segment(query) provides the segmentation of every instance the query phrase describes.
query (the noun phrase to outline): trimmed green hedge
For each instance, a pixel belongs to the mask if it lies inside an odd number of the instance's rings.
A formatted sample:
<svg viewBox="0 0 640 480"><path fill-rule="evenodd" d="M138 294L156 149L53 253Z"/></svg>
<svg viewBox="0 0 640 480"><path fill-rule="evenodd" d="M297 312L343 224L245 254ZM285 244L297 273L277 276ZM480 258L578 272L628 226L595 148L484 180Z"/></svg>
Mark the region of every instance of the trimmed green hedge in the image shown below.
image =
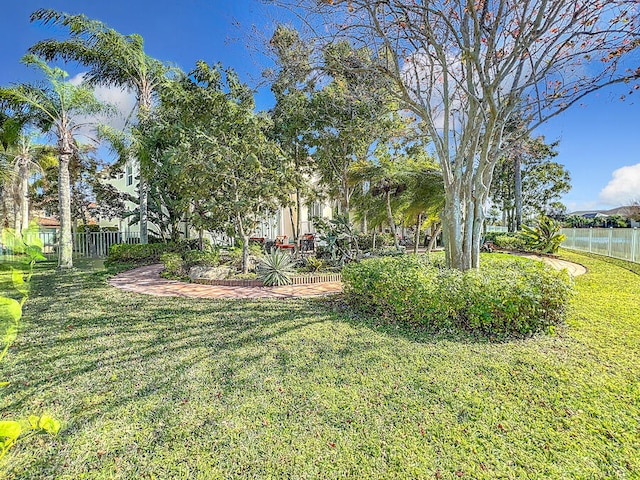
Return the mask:
<svg viewBox="0 0 640 480"><path fill-rule="evenodd" d="M342 272L347 301L359 310L390 317L395 321L421 325L433 331L462 331L493 338L522 337L546 330L564 320L572 289L572 283L567 273L555 271L541 262L504 255L493 255L482 257L482 269L465 272L445 268L441 261L431 262L425 257L410 255L397 258L377 258L347 265Z"/></svg>
<svg viewBox="0 0 640 480"><path fill-rule="evenodd" d="M160 262L161 255L165 253L177 253L182 254L199 249L199 239L189 239L176 242L140 244L115 244L110 247L109 254L105 264L110 265L118 263L128 263L136 265L146 265ZM209 246L208 241L205 247Z"/></svg>
<svg viewBox="0 0 640 480"><path fill-rule="evenodd" d="M520 237L516 234L512 234L508 235L500 235L496 236L493 242L499 247L504 249L511 250L523 251L528 250L525 240Z"/></svg>

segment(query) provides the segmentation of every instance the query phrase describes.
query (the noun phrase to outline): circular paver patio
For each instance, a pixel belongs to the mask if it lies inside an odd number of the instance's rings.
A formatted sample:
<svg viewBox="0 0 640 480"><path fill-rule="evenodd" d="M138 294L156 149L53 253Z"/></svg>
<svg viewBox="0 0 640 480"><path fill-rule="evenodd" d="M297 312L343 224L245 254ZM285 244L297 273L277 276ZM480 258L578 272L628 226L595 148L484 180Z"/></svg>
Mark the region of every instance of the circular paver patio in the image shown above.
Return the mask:
<svg viewBox="0 0 640 480"><path fill-rule="evenodd" d="M311 297L338 293L342 292L343 286L341 282L332 282L304 285L297 285L274 287L254 287L216 286L196 284L164 279L160 275L164 265L157 264L138 268L123 272L109 279L109 284L117 288L131 292L155 296L165 296L195 298L243 298L247 299L260 298L278 298ZM566 269L573 278L586 272L586 268L581 265L555 258L524 254L525 257L543 261L558 270Z"/></svg>

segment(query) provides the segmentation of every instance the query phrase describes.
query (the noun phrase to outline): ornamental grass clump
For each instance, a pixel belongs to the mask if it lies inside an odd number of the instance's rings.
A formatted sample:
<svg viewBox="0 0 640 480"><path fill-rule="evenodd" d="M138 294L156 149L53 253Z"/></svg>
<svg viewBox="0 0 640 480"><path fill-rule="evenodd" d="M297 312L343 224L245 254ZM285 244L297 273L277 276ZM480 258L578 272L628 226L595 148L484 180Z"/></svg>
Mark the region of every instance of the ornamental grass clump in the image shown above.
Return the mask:
<svg viewBox="0 0 640 480"><path fill-rule="evenodd" d="M264 286L277 286L288 285L292 282L291 278L294 272L294 263L289 253L277 250L261 258L256 270L258 278L263 281Z"/></svg>
<svg viewBox="0 0 640 480"><path fill-rule="evenodd" d="M572 289L572 283L567 273L555 271L541 262L503 255L483 256L480 270L461 271L444 267L440 262L434 264L424 257L408 256L397 258L377 258L346 266L342 273L347 301L359 310L384 316L395 322L419 325L433 331L464 332L491 338L524 337L538 332L547 331L564 320Z"/></svg>

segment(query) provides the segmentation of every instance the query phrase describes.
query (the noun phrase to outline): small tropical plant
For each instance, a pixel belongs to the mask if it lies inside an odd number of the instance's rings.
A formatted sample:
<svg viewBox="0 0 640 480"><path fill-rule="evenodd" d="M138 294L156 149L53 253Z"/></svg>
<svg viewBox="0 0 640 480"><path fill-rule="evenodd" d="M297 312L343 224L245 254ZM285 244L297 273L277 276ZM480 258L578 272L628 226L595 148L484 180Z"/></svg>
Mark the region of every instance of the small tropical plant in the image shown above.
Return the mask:
<svg viewBox="0 0 640 480"><path fill-rule="evenodd" d="M565 240L566 236L560 233L560 224L548 217L542 215L534 228L524 225L522 230L521 235L524 240L527 247L537 252L553 254L557 252L561 244Z"/></svg>
<svg viewBox="0 0 640 480"><path fill-rule="evenodd" d="M2 246L10 252L13 262L18 262L22 268L9 267L11 279L10 284L16 295L6 296L0 296L0 325L2 333L0 340L3 346L0 352L0 362L4 359L10 347L16 338L20 321L23 313L22 308L29 296L30 290L30 282L36 260L46 260L42 253L43 243L39 236L37 226L33 224L28 228L23 230L21 234L12 229L3 229L2 234ZM21 424L13 420L1 420L0 425L0 460L5 454L12 447L20 436L24 436ZM29 417L30 433L41 431L56 435L60 428L60 422L45 414L41 416L33 415ZM2 380L0 387L6 387L10 383Z"/></svg>
<svg viewBox="0 0 640 480"><path fill-rule="evenodd" d="M320 232L319 238L326 243L326 247L331 261L337 262L341 265L356 260L359 249L357 235L353 229L353 225L345 215L340 215L334 219L328 220L316 217L314 219L314 223Z"/></svg>
<svg viewBox="0 0 640 480"><path fill-rule="evenodd" d="M265 286L278 286L291 284L291 276L294 272L294 263L289 253L277 250L262 258L259 263L256 270L258 278L262 280Z"/></svg>
<svg viewBox="0 0 640 480"><path fill-rule="evenodd" d="M321 259L315 256L311 256L306 259L306 266L309 272L310 272L314 273L319 271L326 266L325 262Z"/></svg>

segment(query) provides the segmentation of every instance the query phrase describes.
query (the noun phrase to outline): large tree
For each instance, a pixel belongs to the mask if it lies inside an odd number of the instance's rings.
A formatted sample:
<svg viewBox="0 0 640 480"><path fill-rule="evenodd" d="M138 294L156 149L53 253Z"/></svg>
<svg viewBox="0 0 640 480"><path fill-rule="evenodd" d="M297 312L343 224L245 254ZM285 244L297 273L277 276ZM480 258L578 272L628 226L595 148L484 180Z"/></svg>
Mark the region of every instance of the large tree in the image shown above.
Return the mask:
<svg viewBox="0 0 640 480"><path fill-rule="evenodd" d="M28 55L23 58L23 62L40 70L46 78L45 86L22 84L0 90L0 97L8 99L19 108L27 110L32 122L44 132L51 132L56 140L56 151L58 158L58 198L61 229L58 268L71 268L73 264L72 255L73 247L71 231L71 186L69 168L72 157L79 151L75 136L83 125L76 120L83 115L94 115L104 111L105 105L96 100L92 90L83 85L75 85L68 82L66 72L58 68L49 66L45 61L33 55Z"/></svg>
<svg viewBox="0 0 640 480"><path fill-rule="evenodd" d="M70 38L64 40L50 39L39 41L28 50L50 61L57 59L77 62L89 68L83 79L90 85L114 86L129 89L136 93L137 104L137 116L139 120L145 119L151 111L154 93L165 79L170 69L163 63L145 53L143 37L137 34L124 35L96 20L90 19L83 15L73 15L49 9L40 9L31 14L31 20L67 29ZM141 243L148 243L147 182L141 152L136 152L140 163L139 192L139 214Z"/></svg>
<svg viewBox="0 0 640 480"><path fill-rule="evenodd" d="M563 166L552 159L558 155L555 149L557 143L547 144L543 137L527 137L508 149L498 163L495 170L490 192L491 201L501 209L504 223L511 231L517 231L521 229L523 216L528 217L551 214L556 207L561 195L570 191L570 175Z"/></svg>
<svg viewBox="0 0 640 480"><path fill-rule="evenodd" d="M289 206L294 241L299 245L302 225L301 211L303 203L303 197L308 198L312 191L313 163L310 153L309 140L313 111L310 106L314 83L310 61L311 47L301 40L298 31L279 24L269 42L269 48L275 58L276 72L266 71L265 76L272 77L271 91L273 92L276 102L270 113L273 124L272 133L291 167L290 172L295 199Z"/></svg>
<svg viewBox="0 0 640 480"><path fill-rule="evenodd" d="M624 69L624 62L640 45L637 0L611 0L607 2L562 0L437 0L428 2L408 0L306 0L301 2L275 1L293 8L319 13L333 42L336 36L349 39L356 46L365 45L377 56L378 62L368 69L371 74L382 75L391 81L400 100L421 119L424 132L432 141L435 154L442 168L447 202L443 214L446 257L448 265L463 270L478 267L484 212L494 169L504 146L581 100L587 94L605 86L638 78L640 71L636 64ZM522 127L509 132L504 128L517 115L522 115ZM307 21L312 25L316 22L307 15Z"/></svg>
<svg viewBox="0 0 640 480"><path fill-rule="evenodd" d="M246 85L241 83L235 73L218 65L210 66L200 60L192 73L173 82L162 91L158 108L141 127L141 132L151 147L147 149L152 163L160 170L164 164L182 171L181 175L176 175L176 189L183 198L188 199L193 209L193 217L199 227L214 231L229 233L241 238L243 246L243 271L247 272L249 238L260 222L287 201L291 187L289 163L285 162L280 148L270 137L271 122L267 115L255 114L253 93Z"/></svg>
<svg viewBox="0 0 640 480"><path fill-rule="evenodd" d="M310 105L311 117L311 137L310 142L314 149L313 155L321 183L331 196L339 200L342 213L349 216L351 199L356 187L349 182L349 169L354 163L368 160L379 142L386 141L403 126L396 114L398 105L392 100L384 84L384 79L369 75L366 71L374 65L371 53L367 48L355 49L347 42L341 41L326 45L323 50L322 80L324 85L321 89L313 92Z"/></svg>

